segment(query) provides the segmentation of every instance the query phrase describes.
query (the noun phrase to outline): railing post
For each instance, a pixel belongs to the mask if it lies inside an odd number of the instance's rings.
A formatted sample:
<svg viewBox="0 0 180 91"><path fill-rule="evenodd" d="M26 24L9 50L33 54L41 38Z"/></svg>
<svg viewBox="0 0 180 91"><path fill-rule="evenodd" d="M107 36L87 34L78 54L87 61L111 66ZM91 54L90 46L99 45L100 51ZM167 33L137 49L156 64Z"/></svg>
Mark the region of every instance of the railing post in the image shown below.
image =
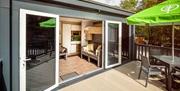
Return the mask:
<svg viewBox="0 0 180 91"><path fill-rule="evenodd" d="M147 47L149 46L145 45L145 51L144 49L145 53L146 58L147 56Z"/></svg>
<svg viewBox="0 0 180 91"><path fill-rule="evenodd" d="M137 60L139 60L139 50L140 48L138 44L137 47L137 56L136 54Z"/></svg>
<svg viewBox="0 0 180 91"><path fill-rule="evenodd" d="M138 47L137 49L137 44L135 44L135 46L134 50L135 48L134 53L134 57L136 61L137 59L137 54L138 56L137 51Z"/></svg>

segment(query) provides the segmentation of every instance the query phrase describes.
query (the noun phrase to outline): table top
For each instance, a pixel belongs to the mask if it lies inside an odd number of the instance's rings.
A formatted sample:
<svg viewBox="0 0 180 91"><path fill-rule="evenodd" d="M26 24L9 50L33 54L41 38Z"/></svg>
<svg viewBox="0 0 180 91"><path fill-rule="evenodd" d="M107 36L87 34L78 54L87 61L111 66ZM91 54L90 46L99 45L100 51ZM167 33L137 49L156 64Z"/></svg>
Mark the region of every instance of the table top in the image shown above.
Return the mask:
<svg viewBox="0 0 180 91"><path fill-rule="evenodd" d="M180 57L174 56L174 62L173 60L173 56L163 55L152 55L152 57L153 57L168 64L176 66L180 66Z"/></svg>

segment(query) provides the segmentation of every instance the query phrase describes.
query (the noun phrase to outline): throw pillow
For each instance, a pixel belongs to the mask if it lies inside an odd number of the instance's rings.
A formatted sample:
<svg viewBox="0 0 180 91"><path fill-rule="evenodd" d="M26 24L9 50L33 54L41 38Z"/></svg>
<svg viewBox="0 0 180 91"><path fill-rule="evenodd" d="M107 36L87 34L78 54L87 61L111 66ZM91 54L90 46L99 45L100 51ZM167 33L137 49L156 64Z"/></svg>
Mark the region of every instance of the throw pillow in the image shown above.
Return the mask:
<svg viewBox="0 0 180 91"><path fill-rule="evenodd" d="M94 44L89 44L87 45L88 51L94 51Z"/></svg>

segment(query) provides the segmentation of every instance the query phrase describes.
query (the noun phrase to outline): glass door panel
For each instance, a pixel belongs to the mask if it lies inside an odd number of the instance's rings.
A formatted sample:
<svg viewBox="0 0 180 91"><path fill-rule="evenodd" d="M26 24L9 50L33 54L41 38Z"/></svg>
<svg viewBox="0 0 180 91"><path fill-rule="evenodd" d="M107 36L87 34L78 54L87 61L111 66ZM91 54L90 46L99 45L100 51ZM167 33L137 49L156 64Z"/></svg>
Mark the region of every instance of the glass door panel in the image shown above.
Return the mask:
<svg viewBox="0 0 180 91"><path fill-rule="evenodd" d="M106 24L106 34L107 32L106 37L106 44L107 42L106 46L107 50L106 53L107 51L106 56L107 56L106 59L106 68L113 67L117 65L121 64L121 54L120 56L121 52L121 30L120 32L121 28L121 23L119 22L107 21Z"/></svg>
<svg viewBox="0 0 180 91"><path fill-rule="evenodd" d="M44 26L40 26L41 23L49 21L51 19L55 19L50 17L45 17L33 15L27 15L26 18L26 58L30 60L26 62L26 87L27 85L26 91L40 91L46 89L54 84L55 84L55 27L49 27L45 25Z"/></svg>
<svg viewBox="0 0 180 91"><path fill-rule="evenodd" d="M21 10L20 23L20 60L20 87L20 91L41 91L49 89L51 87L56 85L58 81L57 81L58 76L57 72L58 72L57 68L59 68L58 65L59 55L58 51L59 49L57 44L59 44L58 28L59 27L56 21L60 21L57 19L59 19L57 15L53 15L45 13L27 10Z"/></svg>

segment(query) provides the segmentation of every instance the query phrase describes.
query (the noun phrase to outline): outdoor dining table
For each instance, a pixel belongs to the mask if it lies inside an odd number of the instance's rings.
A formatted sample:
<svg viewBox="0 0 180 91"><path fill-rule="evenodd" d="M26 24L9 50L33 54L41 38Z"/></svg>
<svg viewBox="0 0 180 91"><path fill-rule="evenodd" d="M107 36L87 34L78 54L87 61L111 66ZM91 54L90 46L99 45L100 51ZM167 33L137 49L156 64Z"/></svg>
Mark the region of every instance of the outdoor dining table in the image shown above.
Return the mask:
<svg viewBox="0 0 180 91"><path fill-rule="evenodd" d="M168 91L172 91L172 79L171 74L173 67L178 66L180 66L180 57L176 57L175 55L174 60L173 62L173 57L172 56L164 55L152 55L152 57L160 61L161 62L165 63L166 67L168 68L168 72L166 78L167 76L166 80L167 78L166 84L166 88L167 86Z"/></svg>

